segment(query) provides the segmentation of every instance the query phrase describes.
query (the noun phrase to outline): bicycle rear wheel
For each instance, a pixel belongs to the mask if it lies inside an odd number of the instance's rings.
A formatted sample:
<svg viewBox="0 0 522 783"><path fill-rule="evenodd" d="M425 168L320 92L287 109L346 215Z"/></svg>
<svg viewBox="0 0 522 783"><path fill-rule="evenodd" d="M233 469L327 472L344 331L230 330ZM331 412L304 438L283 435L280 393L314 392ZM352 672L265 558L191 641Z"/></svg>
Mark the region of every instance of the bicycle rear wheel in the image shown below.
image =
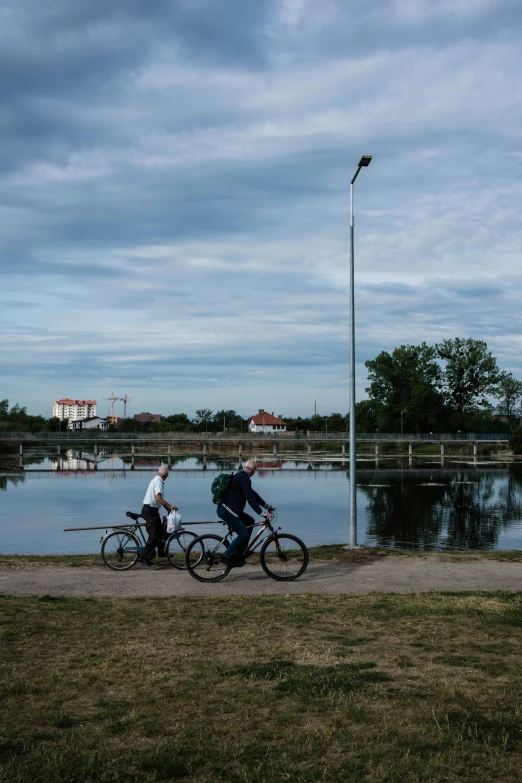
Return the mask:
<svg viewBox="0 0 522 783"><path fill-rule="evenodd" d="M195 538L187 547L185 558L186 567L191 576L199 581L206 582L213 582L221 580L228 574L231 567L219 562L220 555L224 554L230 543L227 538L224 540L217 535L207 534Z"/></svg>
<svg viewBox="0 0 522 783"><path fill-rule="evenodd" d="M191 542L197 537L196 534L186 530L177 531L172 533L167 540L165 548L167 557L171 565L176 568L182 570L186 569L185 559L186 551Z"/></svg>
<svg viewBox="0 0 522 783"><path fill-rule="evenodd" d="M304 543L298 538L290 534L274 534L267 539L260 551L260 559L261 565L266 574L277 581L288 581L295 580L303 574L308 564L308 551Z"/></svg>
<svg viewBox="0 0 522 783"><path fill-rule="evenodd" d="M129 569L136 563L139 551L142 546L135 534L129 531L114 531L106 536L103 540L101 550L102 559L109 568L120 571Z"/></svg>

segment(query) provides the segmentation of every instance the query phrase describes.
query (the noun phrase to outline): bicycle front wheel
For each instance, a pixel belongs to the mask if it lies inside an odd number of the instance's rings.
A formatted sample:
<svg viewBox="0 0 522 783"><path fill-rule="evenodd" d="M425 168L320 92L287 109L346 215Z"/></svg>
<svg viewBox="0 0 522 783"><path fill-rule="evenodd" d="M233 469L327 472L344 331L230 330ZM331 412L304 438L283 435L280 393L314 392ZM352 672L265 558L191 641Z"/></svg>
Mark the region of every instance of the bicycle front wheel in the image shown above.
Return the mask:
<svg viewBox="0 0 522 783"><path fill-rule="evenodd" d="M188 546L186 551L185 560L186 567L191 576L199 581L206 582L215 582L221 580L228 574L230 567L220 562L219 558L226 550L231 543L226 539L223 539L216 535L207 534L195 538Z"/></svg>
<svg viewBox="0 0 522 783"><path fill-rule="evenodd" d="M186 530L181 530L183 531L174 532L168 537L166 544L166 555L171 565L176 568L182 570L186 569L185 558L187 549L191 542L197 537L196 534Z"/></svg>
<svg viewBox="0 0 522 783"><path fill-rule="evenodd" d="M275 534L267 539L260 551L260 559L261 565L266 574L277 581L286 581L295 580L303 574L308 564L308 551L304 543L298 538L290 534Z"/></svg>
<svg viewBox="0 0 522 783"><path fill-rule="evenodd" d="M101 550L102 559L109 568L120 571L129 569L136 563L141 545L137 537L131 531L114 531L106 536L103 540Z"/></svg>

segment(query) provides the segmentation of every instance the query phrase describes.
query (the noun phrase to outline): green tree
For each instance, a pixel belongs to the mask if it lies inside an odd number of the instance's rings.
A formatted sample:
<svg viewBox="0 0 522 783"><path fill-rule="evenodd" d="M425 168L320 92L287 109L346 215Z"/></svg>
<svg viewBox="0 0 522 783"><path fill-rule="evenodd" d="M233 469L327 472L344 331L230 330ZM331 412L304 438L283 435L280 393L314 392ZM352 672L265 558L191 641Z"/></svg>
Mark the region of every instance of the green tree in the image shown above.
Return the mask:
<svg viewBox="0 0 522 783"><path fill-rule="evenodd" d="M339 413L332 413L327 419L328 428L328 432L337 433L348 432L348 417L343 415Z"/></svg>
<svg viewBox="0 0 522 783"><path fill-rule="evenodd" d="M356 430L360 433L372 433L379 429L382 418L382 407L375 399L367 399L356 402ZM346 418L346 427L349 428L349 413Z"/></svg>
<svg viewBox="0 0 522 783"><path fill-rule="evenodd" d="M401 423L401 411L404 431L416 432L432 430L443 409L443 400L439 389L441 378L441 370L437 360L437 349L422 342L420 346L402 345L390 353L383 351L376 358L365 363L368 370L369 386L366 390L374 406L378 428L384 431L399 431Z"/></svg>
<svg viewBox="0 0 522 783"><path fill-rule="evenodd" d="M27 432L42 431L50 430L50 421L41 416L32 416L27 413L27 409L16 403L10 409L8 399L0 400L0 429L8 431L23 431Z"/></svg>
<svg viewBox="0 0 522 783"><path fill-rule="evenodd" d="M52 417L48 420L49 430L52 431L59 431L67 429L67 422L63 421L57 417Z"/></svg>
<svg viewBox="0 0 522 783"><path fill-rule="evenodd" d="M515 425L515 417L519 417L522 412L521 408L522 396L522 382L514 378L512 372L501 372L499 380L497 390L495 397L500 400L498 407L498 413L508 418L511 424Z"/></svg>
<svg viewBox="0 0 522 783"><path fill-rule="evenodd" d="M318 414L314 414L310 420L311 424L309 429L314 432L325 432L325 417Z"/></svg>
<svg viewBox="0 0 522 783"><path fill-rule="evenodd" d="M241 416L234 410L225 410L223 409L218 411L213 415L212 420L213 427L211 428L215 431L222 431L224 427L228 430L238 430L242 429L244 422Z"/></svg>
<svg viewBox="0 0 522 783"><path fill-rule="evenodd" d="M287 424L288 431L292 431L301 434L313 429L312 422L310 418L306 418L298 417L294 418L285 416L284 420Z"/></svg>
<svg viewBox="0 0 522 783"><path fill-rule="evenodd" d="M511 436L510 443L510 447L514 454L522 454L522 426L518 426L513 432Z"/></svg>
<svg viewBox="0 0 522 783"><path fill-rule="evenodd" d="M198 424L203 423L205 424L205 429L208 430L208 424L212 419L213 413L211 409L199 409L195 411L196 415L196 421Z"/></svg>
<svg viewBox="0 0 522 783"><path fill-rule="evenodd" d="M446 405L452 412L451 423L455 428L468 429L473 423L473 414L481 410L491 410L491 403L486 399L486 395L494 395L497 391L500 375L496 359L488 349L486 342L469 338L457 338L450 340L446 340L436 346L438 356L445 364L442 375L442 391Z"/></svg>
<svg viewBox="0 0 522 783"><path fill-rule="evenodd" d="M177 414L173 414L169 416L163 417L162 421L157 424L163 425L161 432L162 431L185 432L192 432L196 430L197 426L193 424L185 413L179 413ZM154 428L157 425L153 425Z"/></svg>

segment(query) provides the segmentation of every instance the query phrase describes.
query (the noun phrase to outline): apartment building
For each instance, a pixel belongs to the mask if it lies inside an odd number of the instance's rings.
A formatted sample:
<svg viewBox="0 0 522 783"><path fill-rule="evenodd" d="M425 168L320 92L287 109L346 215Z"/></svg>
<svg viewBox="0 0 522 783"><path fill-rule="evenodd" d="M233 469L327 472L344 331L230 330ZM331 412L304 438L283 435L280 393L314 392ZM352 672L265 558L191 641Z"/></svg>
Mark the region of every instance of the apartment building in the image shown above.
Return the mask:
<svg viewBox="0 0 522 783"><path fill-rule="evenodd" d="M53 416L62 420L67 420L69 429L72 429L72 422L84 419L91 418L96 416L96 400L73 400L68 398L64 398L53 402Z"/></svg>

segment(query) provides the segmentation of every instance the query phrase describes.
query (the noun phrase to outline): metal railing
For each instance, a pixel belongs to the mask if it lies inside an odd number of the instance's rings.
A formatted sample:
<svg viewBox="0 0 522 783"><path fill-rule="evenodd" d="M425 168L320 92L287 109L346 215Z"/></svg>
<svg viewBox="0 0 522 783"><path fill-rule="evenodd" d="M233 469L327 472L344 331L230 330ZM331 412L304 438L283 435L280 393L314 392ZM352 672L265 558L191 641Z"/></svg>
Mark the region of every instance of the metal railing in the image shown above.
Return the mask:
<svg viewBox="0 0 522 783"><path fill-rule="evenodd" d="M155 433L105 433L92 430L81 432L66 431L62 432L0 432L0 441L34 441L64 443L86 441L125 442L165 442L169 441L204 442L212 442L269 441L348 441L348 433L344 432L327 433L323 432L297 433L252 433L236 434L167 432ZM358 442L365 441L426 442L458 441L471 442L477 441L506 442L511 438L509 433L492 434L488 433L389 433L375 432L373 433L357 433L356 438Z"/></svg>

